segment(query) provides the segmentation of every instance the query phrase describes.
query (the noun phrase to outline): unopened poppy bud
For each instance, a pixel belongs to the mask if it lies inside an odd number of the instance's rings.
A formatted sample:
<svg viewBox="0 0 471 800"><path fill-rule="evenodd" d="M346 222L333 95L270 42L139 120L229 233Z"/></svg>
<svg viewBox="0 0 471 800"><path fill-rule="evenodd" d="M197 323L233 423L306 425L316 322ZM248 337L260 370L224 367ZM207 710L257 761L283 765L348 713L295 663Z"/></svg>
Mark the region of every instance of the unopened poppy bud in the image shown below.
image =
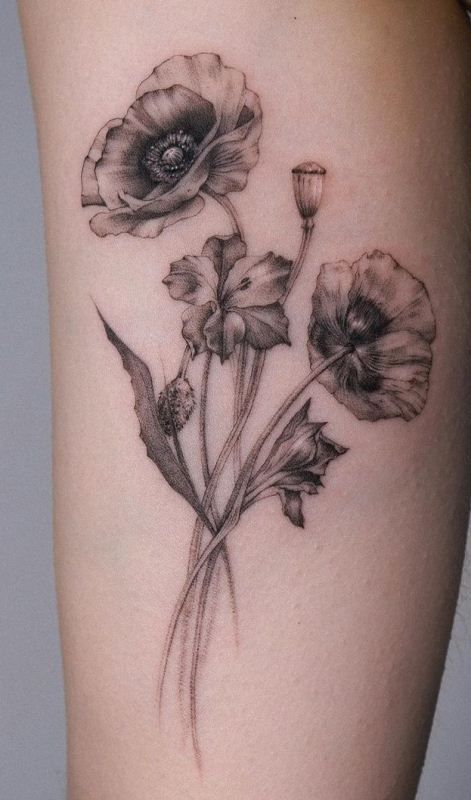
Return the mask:
<svg viewBox="0 0 471 800"><path fill-rule="evenodd" d="M177 432L181 431L191 415L195 406L194 392L188 381L184 378L178 377L167 385L165 389L159 394L157 401L157 412L159 421L166 435L170 436Z"/></svg>
<svg viewBox="0 0 471 800"><path fill-rule="evenodd" d="M326 170L315 162L307 161L292 169L294 194L297 206L300 214L306 227L311 227L321 201L324 177Z"/></svg>

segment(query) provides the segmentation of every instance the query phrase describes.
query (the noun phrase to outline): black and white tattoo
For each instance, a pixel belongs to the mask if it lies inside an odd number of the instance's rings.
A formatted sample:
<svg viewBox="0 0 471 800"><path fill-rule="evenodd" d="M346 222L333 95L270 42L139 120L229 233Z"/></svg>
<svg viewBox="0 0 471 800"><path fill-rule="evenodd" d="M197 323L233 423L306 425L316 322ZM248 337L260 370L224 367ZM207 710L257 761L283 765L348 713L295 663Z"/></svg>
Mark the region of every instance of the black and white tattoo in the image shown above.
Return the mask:
<svg viewBox="0 0 471 800"><path fill-rule="evenodd" d="M294 261L273 253L251 254L229 194L242 191L258 158L262 119L259 97L247 88L244 74L223 64L218 55L203 53L191 56L175 56L159 65L138 88L137 98L123 118L110 120L99 132L82 166L82 204L104 207L90 219L91 230L99 236L127 233L137 237L157 237L165 228L201 212L209 199L222 205L231 225L231 234L211 236L197 253L182 255L171 264L163 281L172 299L185 304L182 316L183 355L177 376L155 391L149 368L123 341L99 312L109 341L115 346L131 379L140 431L147 453L169 485L193 508L196 518L190 545L187 576L170 621L163 654L159 691L160 708L172 655L177 657L177 687L185 722L189 725L195 757L202 763L198 731L198 677L203 653L208 642L221 579L225 579L237 630L235 583L226 537L236 529L241 515L256 502L278 496L282 512L295 527L304 527L303 496L318 494L330 463L347 451L326 433L326 425L310 418L310 399L300 399L317 381L360 420L374 420L398 417L409 422L423 410L426 401L435 332L434 314L425 286L390 255L373 249L351 264L343 260L321 266L312 295L312 314L307 326L308 371L250 444L242 436L261 383L267 351L290 342L285 303L308 256L327 171L310 160L292 169L294 196L301 220L301 243ZM211 373L228 369L233 373L233 421L213 463L214 438L228 414L223 407L217 425L207 411ZM188 463L180 435L186 425L195 438L200 464Z"/></svg>

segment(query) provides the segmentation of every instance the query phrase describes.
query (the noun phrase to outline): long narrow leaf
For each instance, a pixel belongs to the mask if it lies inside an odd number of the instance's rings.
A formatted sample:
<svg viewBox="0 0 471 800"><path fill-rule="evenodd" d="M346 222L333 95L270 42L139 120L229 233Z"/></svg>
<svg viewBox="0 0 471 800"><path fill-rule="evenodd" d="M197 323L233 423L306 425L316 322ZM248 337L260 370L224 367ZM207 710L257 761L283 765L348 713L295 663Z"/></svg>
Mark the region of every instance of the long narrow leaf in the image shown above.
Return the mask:
<svg viewBox="0 0 471 800"><path fill-rule="evenodd" d="M185 499L205 522L207 521L193 486L191 482L180 465L171 447L158 418L156 402L152 379L149 369L143 360L138 357L116 334L97 309L99 316L103 323L107 337L114 346L121 357L123 365L130 377L135 399L135 410L140 426L140 436L146 447L148 457L154 462L169 485Z"/></svg>

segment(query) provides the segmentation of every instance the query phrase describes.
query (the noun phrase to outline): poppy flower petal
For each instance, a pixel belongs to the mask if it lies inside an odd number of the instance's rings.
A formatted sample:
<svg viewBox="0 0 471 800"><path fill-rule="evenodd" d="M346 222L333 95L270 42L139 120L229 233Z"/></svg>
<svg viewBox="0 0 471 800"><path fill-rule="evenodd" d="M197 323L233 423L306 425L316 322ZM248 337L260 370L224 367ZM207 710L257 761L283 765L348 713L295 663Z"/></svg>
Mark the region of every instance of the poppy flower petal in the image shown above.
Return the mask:
<svg viewBox="0 0 471 800"><path fill-rule="evenodd" d="M245 324L245 340L255 349L268 349L279 344L290 344L288 333L289 322L280 304L276 303L268 306L257 306L246 308L237 307L237 313L243 320Z"/></svg>
<svg viewBox="0 0 471 800"><path fill-rule="evenodd" d="M325 437L322 432L323 423L311 422L308 416L310 401L309 399L291 418L274 443L267 458L252 479L249 489L253 500L272 496L274 492L278 493L282 501L283 511L295 525L299 523L302 504L301 495L302 491L313 496L322 485L321 478L326 472L329 463L346 452L346 448Z"/></svg>
<svg viewBox="0 0 471 800"><path fill-rule="evenodd" d="M188 255L178 261L173 262L170 266L170 272L162 281L167 287L172 298L176 300L180 300L195 305L202 306L209 302L215 302L217 295L217 277L212 260L205 256L194 256Z"/></svg>
<svg viewBox="0 0 471 800"><path fill-rule="evenodd" d="M191 306L185 310L182 316L183 325L182 328L182 335L191 349L192 357L208 349L204 329L208 320L214 312L215 308L213 303L209 302L201 306Z"/></svg>
<svg viewBox="0 0 471 800"><path fill-rule="evenodd" d="M312 314L308 332L309 336L308 347L312 361L317 358L324 358L334 354L335 350L345 346L346 342L345 329L343 323L346 317L349 306L349 292L352 286L353 276L351 266L345 261L322 264L320 269L315 291L312 297Z"/></svg>
<svg viewBox="0 0 471 800"><path fill-rule="evenodd" d="M421 412L426 402L429 374L432 361L432 353L429 343L420 335L407 330L387 334L370 343L358 347L356 354L352 354L320 375L319 381L343 404L358 418L374 421L383 418L401 417L408 422ZM353 366L355 357L361 362L362 372Z"/></svg>
<svg viewBox="0 0 471 800"><path fill-rule="evenodd" d="M102 156L108 132L113 128L120 126L124 120L120 119L112 119L103 126L97 135L84 161L81 175L82 189L81 201L83 206L94 205L105 205L104 201L100 195L96 173L96 164Z"/></svg>
<svg viewBox="0 0 471 800"><path fill-rule="evenodd" d="M204 327L204 331L208 348L219 355L222 363L231 355L237 344L241 342L244 338L245 332L245 324L241 317L235 312L223 313L219 308L211 316L206 323Z"/></svg>
<svg viewBox="0 0 471 800"><path fill-rule="evenodd" d="M302 500L300 492L296 492L284 489L279 490L280 501L281 500L283 514L289 518L293 525L297 527L304 528L305 522L302 507Z"/></svg>
<svg viewBox="0 0 471 800"><path fill-rule="evenodd" d="M241 191L247 185L248 173L258 161L259 153L258 144L262 129L262 114L258 97L251 92L247 92L246 103L242 112L239 123L235 130L217 139L212 147L210 161L211 167L208 178L207 184L215 193L224 194L234 191Z"/></svg>
<svg viewBox="0 0 471 800"><path fill-rule="evenodd" d="M144 206L139 211L134 211L126 206L118 209L97 213L90 221L90 227L95 234L101 237L108 235L117 235L125 233L144 238L153 238L159 236L165 228L182 220L197 215L204 206L204 200L198 196L176 208L173 212L161 215L157 215Z"/></svg>
<svg viewBox="0 0 471 800"><path fill-rule="evenodd" d="M246 308L252 306L267 306L278 302L285 292L291 269L292 262L280 256L276 256L273 252L268 252L263 257L249 256L238 260L228 275L224 288L223 299L228 308Z"/></svg>
<svg viewBox="0 0 471 800"><path fill-rule="evenodd" d="M246 93L244 76L241 72L225 66L218 55L210 53L201 53L191 56L178 55L170 58L155 68L149 77L142 82L138 88L137 97L142 96L146 92L166 89L175 85L184 86L210 101L214 108L216 116L215 127L215 134L222 135L235 127L243 107Z"/></svg>
<svg viewBox="0 0 471 800"><path fill-rule="evenodd" d="M420 334L429 342L433 341L435 334L435 319L427 291L423 283L410 274L407 270L398 264L392 256L376 250L369 254L365 254L352 265L353 280L350 295L350 303L354 306L357 300L364 305L368 302L383 316L388 331L413 330Z"/></svg>
<svg viewBox="0 0 471 800"><path fill-rule="evenodd" d="M102 157L96 167L96 171L100 194L109 208L113 209L122 205L121 196L123 192L141 200L151 193L156 184L142 163L147 147L166 134L181 130L191 134L197 143L201 143L215 123L215 114L211 103L183 86L173 86L165 90L150 92L140 97L129 109L121 125L113 128L108 132Z"/></svg>
<svg viewBox="0 0 471 800"><path fill-rule="evenodd" d="M244 258L246 254L246 245L237 234L225 237L220 237L214 236L207 240L202 251L202 255L211 259L214 265L214 268L219 277L219 285L223 286L226 280L228 274L238 260Z"/></svg>

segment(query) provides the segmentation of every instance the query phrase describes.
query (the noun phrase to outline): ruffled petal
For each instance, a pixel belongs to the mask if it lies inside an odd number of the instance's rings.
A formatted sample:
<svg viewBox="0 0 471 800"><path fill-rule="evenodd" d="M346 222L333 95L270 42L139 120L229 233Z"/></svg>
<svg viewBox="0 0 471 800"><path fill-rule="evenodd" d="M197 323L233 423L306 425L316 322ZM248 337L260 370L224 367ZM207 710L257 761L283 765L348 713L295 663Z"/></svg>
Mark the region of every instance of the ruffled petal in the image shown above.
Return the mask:
<svg viewBox="0 0 471 800"><path fill-rule="evenodd" d="M323 264L320 269L312 299L312 313L308 331L308 347L311 363L320 358L328 358L348 343L345 332L345 320L349 305L349 293L353 279L351 266L345 261Z"/></svg>
<svg viewBox="0 0 471 800"><path fill-rule="evenodd" d="M137 93L137 98L147 92L166 89L177 84L186 87L212 103L216 115L215 134L221 135L234 129L244 106L246 89L244 74L234 69L225 66L218 55L210 53L202 53L191 56L178 55L170 58L155 68L149 77L140 84Z"/></svg>
<svg viewBox="0 0 471 800"><path fill-rule="evenodd" d="M156 186L141 162L148 144L171 132L182 129L191 134L199 145L214 126L215 116L211 103L183 86L173 86L165 90L149 92L141 96L129 109L121 125L113 128L108 132L102 158L97 164L96 169L100 195L111 210L122 205L121 197L123 192L141 200L151 193ZM199 190L200 183L193 195Z"/></svg>
<svg viewBox="0 0 471 800"><path fill-rule="evenodd" d="M390 331L413 330L420 334L429 342L433 341L435 334L435 319L427 291L423 283L415 278L389 255L377 250L369 254L364 255L352 265L353 280L350 292L350 300L352 307L365 307L368 302L375 311L375 316L381 315L384 322L384 330ZM372 320L373 327L376 322Z"/></svg>
<svg viewBox="0 0 471 800"><path fill-rule="evenodd" d="M219 288L223 287L229 272L237 261L245 257L246 253L246 246L238 234L225 237L220 237L214 236L207 240L202 251L202 255L210 258L219 277Z"/></svg>
<svg viewBox="0 0 471 800"><path fill-rule="evenodd" d="M247 342L255 349L268 349L279 344L290 344L288 333L289 322L280 304L276 303L269 306L264 306L244 308L237 308L237 313L243 320L245 324L245 337Z"/></svg>
<svg viewBox="0 0 471 800"><path fill-rule="evenodd" d="M207 182L208 187L213 191L220 194L243 190L247 184L248 174L258 161L259 153L259 141L262 130L262 112L258 98L254 93L246 91L245 103L236 128L231 132L217 139L212 147L210 159L210 170Z"/></svg>
<svg viewBox="0 0 471 800"><path fill-rule="evenodd" d="M421 335L408 331L401 331L384 335L372 343L358 347L357 352L346 356L343 360L324 372L318 379L333 395L360 419L375 421L382 418L401 417L407 421L411 420L422 411L426 401L429 377L432 361L432 352L429 344Z"/></svg>
<svg viewBox="0 0 471 800"><path fill-rule="evenodd" d="M98 184L95 168L97 163L102 156L108 132L113 128L120 126L124 120L120 119L112 119L103 126L97 135L83 164L81 179L82 187L82 193L81 198L82 206L95 205L106 205L100 194Z"/></svg>
<svg viewBox="0 0 471 800"><path fill-rule="evenodd" d="M278 302L285 292L290 273L292 262L270 252L261 257L251 256L238 260L228 275L224 288L222 300L228 308L246 308L252 306L267 306Z"/></svg>
<svg viewBox="0 0 471 800"><path fill-rule="evenodd" d="M234 312L225 313L218 309L208 320L204 328L205 335L208 348L219 355L222 363L231 355L237 344L244 340L245 326L244 322L238 314Z"/></svg>
<svg viewBox="0 0 471 800"><path fill-rule="evenodd" d="M159 215L145 206L135 212L128 207L98 213L90 221L90 227L95 234L101 237L108 235L117 235L125 233L144 238L154 238L160 235L165 228L182 220L196 215L204 208L204 201L200 196L182 204L173 211Z"/></svg>
<svg viewBox="0 0 471 800"><path fill-rule="evenodd" d="M215 302L217 295L217 277L212 260L205 256L185 256L184 258L171 264L169 273L162 281L167 287L172 298L176 300L181 300L194 305L202 306L209 302Z"/></svg>
<svg viewBox="0 0 471 800"><path fill-rule="evenodd" d="M202 306L192 306L186 309L182 316L182 335L191 349L192 357L194 357L207 349L206 337L204 331L205 326L208 320L215 311L215 305L209 302Z"/></svg>

